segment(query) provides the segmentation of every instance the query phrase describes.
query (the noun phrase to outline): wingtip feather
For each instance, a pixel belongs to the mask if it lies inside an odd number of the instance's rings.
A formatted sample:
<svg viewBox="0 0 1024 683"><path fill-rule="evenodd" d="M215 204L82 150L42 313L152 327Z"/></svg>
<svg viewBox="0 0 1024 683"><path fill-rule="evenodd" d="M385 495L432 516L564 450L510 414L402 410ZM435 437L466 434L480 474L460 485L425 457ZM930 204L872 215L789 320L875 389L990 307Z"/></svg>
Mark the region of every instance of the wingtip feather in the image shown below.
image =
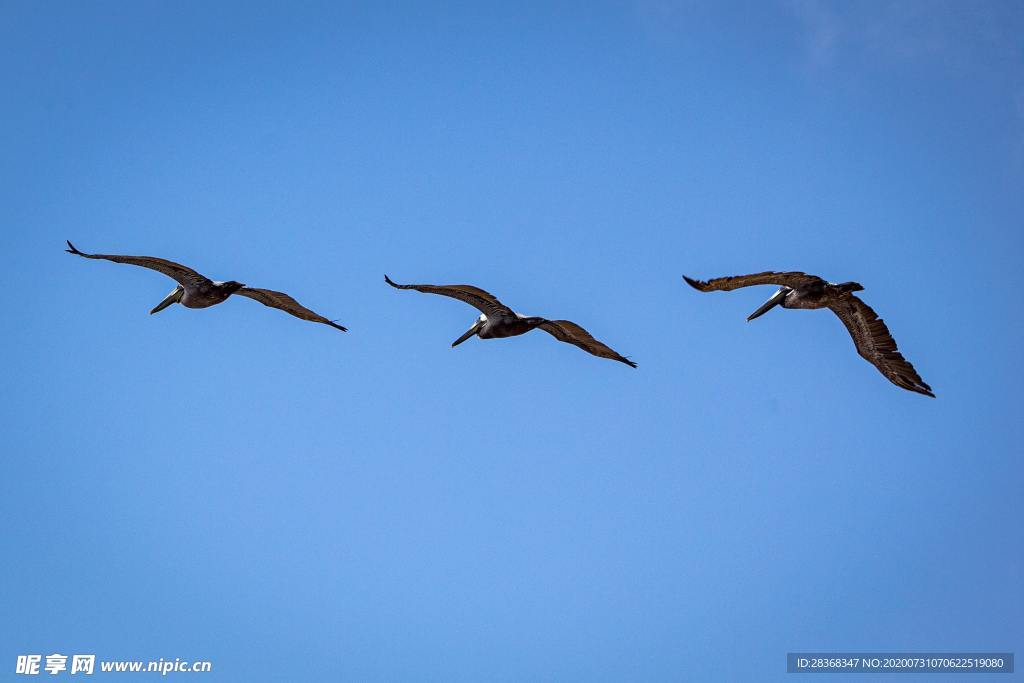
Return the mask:
<svg viewBox="0 0 1024 683"><path fill-rule="evenodd" d="M685 282L695 289L699 291L704 291L704 287L702 286L702 282L689 277L683 274L683 278Z"/></svg>

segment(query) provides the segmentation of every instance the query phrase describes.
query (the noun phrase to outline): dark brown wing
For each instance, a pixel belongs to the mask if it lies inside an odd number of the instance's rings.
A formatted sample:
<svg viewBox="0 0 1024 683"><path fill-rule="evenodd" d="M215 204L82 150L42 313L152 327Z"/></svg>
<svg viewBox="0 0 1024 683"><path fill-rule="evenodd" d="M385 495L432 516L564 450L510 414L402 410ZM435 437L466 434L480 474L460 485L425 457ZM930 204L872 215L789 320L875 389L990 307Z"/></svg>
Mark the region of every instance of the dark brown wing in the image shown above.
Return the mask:
<svg viewBox="0 0 1024 683"><path fill-rule="evenodd" d="M67 252L89 259L101 259L148 268L167 275L184 287L197 287L210 283L209 279L187 267L171 261L155 257L143 256L110 255L100 254L89 254L79 251L71 242L67 241L68 247Z"/></svg>
<svg viewBox="0 0 1024 683"><path fill-rule="evenodd" d="M235 294L250 298L267 306L281 310L303 320L325 324L342 331L347 331L347 329L303 306L290 296L284 293L271 290L244 287L235 292Z"/></svg>
<svg viewBox="0 0 1024 683"><path fill-rule="evenodd" d="M460 300L474 307L486 315L493 317L515 317L515 313L491 294L479 288L469 285L440 285L418 284L401 285L394 282L385 274L385 281L393 287L400 289L411 289L421 292L442 295Z"/></svg>
<svg viewBox="0 0 1024 683"><path fill-rule="evenodd" d="M615 360L626 364L632 367L637 367L636 363L619 354L609 347L596 339L582 327L570 321L562 320L549 320L538 326L544 330L560 341L572 344L595 356Z"/></svg>
<svg viewBox="0 0 1024 683"><path fill-rule="evenodd" d="M934 397L932 390L922 379L911 364L903 357L883 320L879 318L873 309L853 294L844 294L831 300L828 306L844 324L852 337L859 354L871 363L894 384L907 390Z"/></svg>
<svg viewBox="0 0 1024 683"><path fill-rule="evenodd" d="M683 277L686 282L696 289L703 292L716 291L729 291L745 287L759 285L772 285L785 286L796 289L816 283L824 285L825 281L819 277L801 272L783 272L768 271L755 274L715 278L707 281L695 280L684 275Z"/></svg>

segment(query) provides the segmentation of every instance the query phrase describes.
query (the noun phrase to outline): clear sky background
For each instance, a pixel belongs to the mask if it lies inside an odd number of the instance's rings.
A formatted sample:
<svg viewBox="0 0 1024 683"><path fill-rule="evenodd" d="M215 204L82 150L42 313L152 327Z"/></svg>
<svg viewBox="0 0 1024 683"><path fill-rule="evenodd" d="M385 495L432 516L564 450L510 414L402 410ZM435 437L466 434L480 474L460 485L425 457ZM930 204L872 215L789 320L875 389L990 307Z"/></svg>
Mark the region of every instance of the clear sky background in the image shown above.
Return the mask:
<svg viewBox="0 0 1024 683"><path fill-rule="evenodd" d="M215 681L436 680L784 680L787 650L1024 650L1022 550L1021 257L1024 249L1024 4L1004 3L427 3L0 2L3 375L0 477L0 670L12 678L17 654L94 653L101 659L210 659ZM703 278L773 269L801 269L835 281L856 280L938 399L900 391L857 355L843 326L830 313L776 310L749 325L744 319L773 289L702 295L683 284L681 273ZM153 255L178 260L211 277L282 290L351 329L346 335L237 298L215 308L146 314L175 284L156 272L65 255L66 237L85 251ZM384 272L401 282L475 283L523 313L572 319L639 364L638 370L590 356L543 333L448 347L478 314L462 302L387 288Z"/></svg>

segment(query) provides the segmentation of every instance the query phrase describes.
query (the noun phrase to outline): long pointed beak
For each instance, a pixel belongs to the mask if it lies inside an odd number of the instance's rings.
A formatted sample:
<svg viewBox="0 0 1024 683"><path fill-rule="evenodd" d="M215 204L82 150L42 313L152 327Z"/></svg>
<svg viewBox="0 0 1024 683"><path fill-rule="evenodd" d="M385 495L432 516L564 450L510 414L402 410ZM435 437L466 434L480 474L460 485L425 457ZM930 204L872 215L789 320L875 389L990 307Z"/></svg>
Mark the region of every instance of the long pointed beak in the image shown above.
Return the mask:
<svg viewBox="0 0 1024 683"><path fill-rule="evenodd" d="M173 291L155 307L150 311L150 315L154 314L163 310L180 299L181 292L178 288Z"/></svg>
<svg viewBox="0 0 1024 683"><path fill-rule="evenodd" d="M781 303L786 293L786 289L780 289L774 294L760 307L747 317L747 321L749 322L765 313Z"/></svg>
<svg viewBox="0 0 1024 683"><path fill-rule="evenodd" d="M455 341L451 344L452 348L457 346L474 335L477 332L481 325L481 321L476 321L474 325Z"/></svg>

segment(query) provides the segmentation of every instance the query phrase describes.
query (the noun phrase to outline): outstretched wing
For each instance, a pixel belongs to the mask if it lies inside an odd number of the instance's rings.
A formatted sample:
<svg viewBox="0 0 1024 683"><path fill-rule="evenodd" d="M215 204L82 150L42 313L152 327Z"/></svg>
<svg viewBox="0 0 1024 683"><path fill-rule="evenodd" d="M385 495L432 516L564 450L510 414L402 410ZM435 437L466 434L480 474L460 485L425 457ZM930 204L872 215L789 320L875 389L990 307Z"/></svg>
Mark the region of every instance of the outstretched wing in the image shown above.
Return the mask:
<svg viewBox="0 0 1024 683"><path fill-rule="evenodd" d="M851 336L860 355L875 366L882 374L899 387L932 397L936 396L918 374L910 362L903 357L883 320L879 318L873 309L853 294L845 294L830 301L828 307L836 314L846 327Z"/></svg>
<svg viewBox="0 0 1024 683"><path fill-rule="evenodd" d="M796 289L816 283L823 285L827 283L821 278L801 272L783 272L768 271L755 274L715 278L707 281L695 280L684 275L683 277L686 282L696 289L703 292L716 291L729 291L745 287L759 285L770 285L785 286Z"/></svg>
<svg viewBox="0 0 1024 683"><path fill-rule="evenodd" d="M572 344L593 355L621 362L635 368L637 364L616 352L608 346L597 340L583 328L573 322L565 320L549 320L538 326L544 330L560 341Z"/></svg>
<svg viewBox="0 0 1024 683"><path fill-rule="evenodd" d="M265 289L244 287L235 292L236 295L248 297L267 306L281 310L303 320L325 324L342 331L347 331L347 329L303 306L290 296L284 293Z"/></svg>
<svg viewBox="0 0 1024 683"><path fill-rule="evenodd" d="M488 316L496 318L507 317L516 317L515 313L491 294L479 288L469 285L444 285L412 284L402 285L394 282L385 274L385 281L393 287L400 289L411 289L425 293L437 294L454 298L469 304Z"/></svg>
<svg viewBox="0 0 1024 683"><path fill-rule="evenodd" d="M79 251L73 244L67 241L68 247L67 252L89 259L100 259L144 267L157 271L170 277L184 287L199 287L210 283L209 279L187 267L171 261L155 257L143 256L110 255L102 254L90 254Z"/></svg>

